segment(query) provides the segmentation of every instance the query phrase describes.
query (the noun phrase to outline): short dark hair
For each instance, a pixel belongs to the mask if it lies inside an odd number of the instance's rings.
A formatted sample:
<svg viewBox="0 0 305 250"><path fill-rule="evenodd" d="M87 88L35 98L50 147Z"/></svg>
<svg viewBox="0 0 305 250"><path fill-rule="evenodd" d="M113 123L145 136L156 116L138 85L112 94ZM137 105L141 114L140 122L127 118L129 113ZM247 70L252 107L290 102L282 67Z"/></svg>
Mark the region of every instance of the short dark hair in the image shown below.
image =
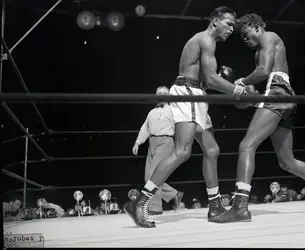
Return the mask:
<svg viewBox="0 0 305 250"><path fill-rule="evenodd" d="M210 17L210 21L211 21L215 18L222 18L224 14L228 14L227 13L232 15L232 16L236 17L236 13L231 9L225 6L221 6L219 7L218 7L211 12Z"/></svg>
<svg viewBox="0 0 305 250"><path fill-rule="evenodd" d="M252 27L256 27L256 26L264 28L266 27L266 23L262 20L261 16L258 15L254 13L250 14L247 14L238 19L237 24L238 30L241 32L243 32L243 28L244 29L249 26Z"/></svg>

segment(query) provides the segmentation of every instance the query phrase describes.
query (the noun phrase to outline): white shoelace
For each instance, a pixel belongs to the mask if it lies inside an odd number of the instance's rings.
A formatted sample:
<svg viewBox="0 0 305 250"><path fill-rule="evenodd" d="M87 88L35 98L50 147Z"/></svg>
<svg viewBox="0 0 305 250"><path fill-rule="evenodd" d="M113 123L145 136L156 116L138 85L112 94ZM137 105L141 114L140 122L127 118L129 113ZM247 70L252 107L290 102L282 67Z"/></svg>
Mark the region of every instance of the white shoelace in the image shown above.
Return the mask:
<svg viewBox="0 0 305 250"><path fill-rule="evenodd" d="M148 207L151 200L153 196L153 195L147 192L143 191L142 191L148 198L145 202L142 208L143 213L144 221L153 221L149 219Z"/></svg>

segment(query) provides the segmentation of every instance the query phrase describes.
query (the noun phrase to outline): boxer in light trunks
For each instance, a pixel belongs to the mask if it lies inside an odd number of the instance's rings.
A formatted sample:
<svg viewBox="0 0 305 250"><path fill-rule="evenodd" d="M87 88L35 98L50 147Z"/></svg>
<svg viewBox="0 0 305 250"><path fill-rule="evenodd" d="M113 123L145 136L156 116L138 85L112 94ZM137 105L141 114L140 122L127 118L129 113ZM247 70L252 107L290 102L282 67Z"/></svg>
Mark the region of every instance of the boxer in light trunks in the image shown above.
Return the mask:
<svg viewBox="0 0 305 250"><path fill-rule="evenodd" d="M249 196L251 189L251 182L255 167L255 153L257 148L264 140L270 136L277 156L280 167L293 174L305 179L305 163L294 158L293 151L292 119L296 111L296 103L260 103L256 105L257 109L250 124L245 137L240 144L239 149L239 155L237 171L237 181L234 201L231 209L227 212L214 220L214 222L223 223L241 221L251 221L251 214L248 209ZM238 21L242 39L249 47L256 50L255 58L256 62L256 68L249 76L236 80L235 84L243 86L254 85L267 80L265 95L267 96L271 95L288 96L295 95L289 81L288 68L285 45L281 39L276 33L265 30L265 24L259 15L253 14L247 14Z"/></svg>
<svg viewBox="0 0 305 250"><path fill-rule="evenodd" d="M125 210L139 227L143 227L148 228L155 227L155 223L148 218L148 206L151 199L158 189L163 184L173 171L190 157L194 138L199 143L204 155L202 172L205 179L209 201L209 205L208 220L213 222L213 218L227 211L222 205L218 186L217 165L217 161L219 153L219 148L212 131L212 123L208 113L208 103L171 103L171 107L175 124L175 138L173 151L158 164L152 176L146 183L143 189L137 199L127 205ZM209 87L223 93L230 94L241 95L246 93L245 87L233 84L217 74L217 64L215 56L216 44L219 41L226 41L228 37L232 34L235 21L235 11L223 6L214 10L211 14L211 19L208 27L205 31L195 34L186 44L182 52L179 69L179 75L170 90L170 95L206 95L205 88Z"/></svg>

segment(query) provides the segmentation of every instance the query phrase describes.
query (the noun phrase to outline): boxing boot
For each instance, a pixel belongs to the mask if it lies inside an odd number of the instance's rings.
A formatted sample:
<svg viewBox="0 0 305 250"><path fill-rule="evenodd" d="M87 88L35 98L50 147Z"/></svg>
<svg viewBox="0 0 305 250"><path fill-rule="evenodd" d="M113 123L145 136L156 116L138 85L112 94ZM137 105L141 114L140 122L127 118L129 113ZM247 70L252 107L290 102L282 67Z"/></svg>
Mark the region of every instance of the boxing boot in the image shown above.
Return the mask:
<svg viewBox="0 0 305 250"><path fill-rule="evenodd" d="M215 199L209 200L209 204L208 219L209 222L213 222L214 218L216 218L222 215L228 211L223 207L223 206L221 202L221 198L219 194L218 195Z"/></svg>
<svg viewBox="0 0 305 250"><path fill-rule="evenodd" d="M131 217L135 224L139 227L145 228L149 228L156 227L154 221L149 220L148 207L153 196L154 195L149 192L142 190L138 197L133 201L128 203L128 204L125 208L125 212Z"/></svg>
<svg viewBox="0 0 305 250"><path fill-rule="evenodd" d="M248 209L249 195L242 194L246 192L249 194L250 193L244 190L237 190L236 194L235 195L231 209L224 213L219 216L215 216L211 222L220 223L241 222L251 222L251 214L249 210Z"/></svg>

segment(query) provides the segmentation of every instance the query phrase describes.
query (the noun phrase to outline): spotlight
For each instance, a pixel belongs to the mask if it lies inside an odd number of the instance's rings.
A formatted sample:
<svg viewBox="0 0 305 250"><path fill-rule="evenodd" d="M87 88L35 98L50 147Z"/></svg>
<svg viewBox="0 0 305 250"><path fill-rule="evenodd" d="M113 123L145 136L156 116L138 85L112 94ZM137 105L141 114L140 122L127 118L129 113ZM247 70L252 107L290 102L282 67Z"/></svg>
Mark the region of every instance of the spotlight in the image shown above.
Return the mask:
<svg viewBox="0 0 305 250"><path fill-rule="evenodd" d="M274 182L270 184L270 189L273 195L274 198L275 196L279 191L280 189L280 186L278 182Z"/></svg>
<svg viewBox="0 0 305 250"><path fill-rule="evenodd" d="M41 218L42 220L42 208L45 202L46 202L44 198L41 198L37 200L37 206L39 209L40 220Z"/></svg>
<svg viewBox="0 0 305 250"><path fill-rule="evenodd" d="M142 5L138 5L137 7L136 5L135 12L137 16L144 16L146 12L146 10L144 6Z"/></svg>
<svg viewBox="0 0 305 250"><path fill-rule="evenodd" d="M79 191L75 191L73 195L74 198L78 203L81 199L82 201L83 195L83 193L82 192L78 190Z"/></svg>
<svg viewBox="0 0 305 250"><path fill-rule="evenodd" d="M96 19L97 19L94 13L90 11L88 11L84 10L86 11L81 11L77 16L76 22L77 22L78 27L84 30L89 30L94 28L96 24Z"/></svg>
<svg viewBox="0 0 305 250"><path fill-rule="evenodd" d="M100 190L99 196L100 200L104 201L105 202L106 202L111 199L111 192L109 190L105 189L101 191Z"/></svg>
<svg viewBox="0 0 305 250"><path fill-rule="evenodd" d="M119 31L123 28L125 23L125 19L123 15L121 13L117 12L111 12L107 15L106 19L106 23L109 28L114 31Z"/></svg>
<svg viewBox="0 0 305 250"><path fill-rule="evenodd" d="M130 200L131 201L135 200L138 196L140 193L137 189L131 189L128 193L128 197Z"/></svg>
<svg viewBox="0 0 305 250"><path fill-rule="evenodd" d="M108 210L107 202L108 204L108 202L111 198L111 192L109 190L105 189L101 191L100 191L99 195L100 201L101 199L104 203L105 209L105 214L108 214L108 211L109 213L111 212L109 211ZM110 210L110 206L109 209L109 210Z"/></svg>
<svg viewBox="0 0 305 250"><path fill-rule="evenodd" d="M202 206L198 198L193 198L192 203L193 203L192 206L193 209L197 209L202 207Z"/></svg>
<svg viewBox="0 0 305 250"><path fill-rule="evenodd" d="M77 207L79 208L80 207L79 203L80 199L81 201L83 197L83 193L82 192L78 190L79 191L75 191L73 195L73 196L77 203L76 206ZM80 211L78 208L78 215L80 218Z"/></svg>

